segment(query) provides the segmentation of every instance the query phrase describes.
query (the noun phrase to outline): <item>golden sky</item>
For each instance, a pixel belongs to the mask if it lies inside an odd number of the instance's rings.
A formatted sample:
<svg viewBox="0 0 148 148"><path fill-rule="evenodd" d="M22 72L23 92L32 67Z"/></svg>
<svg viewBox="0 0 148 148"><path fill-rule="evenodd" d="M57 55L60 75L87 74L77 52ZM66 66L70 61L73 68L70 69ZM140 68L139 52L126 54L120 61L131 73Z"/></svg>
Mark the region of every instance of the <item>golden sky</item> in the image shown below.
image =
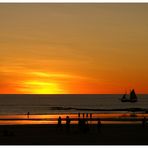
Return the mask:
<svg viewBox="0 0 148 148"><path fill-rule="evenodd" d="M32 93L39 94L89 94L120 93L129 92L130 89L135 88L137 93L148 93L148 18L148 4L50 4L1 4L0 5L0 93L3 94L28 94Z"/></svg>

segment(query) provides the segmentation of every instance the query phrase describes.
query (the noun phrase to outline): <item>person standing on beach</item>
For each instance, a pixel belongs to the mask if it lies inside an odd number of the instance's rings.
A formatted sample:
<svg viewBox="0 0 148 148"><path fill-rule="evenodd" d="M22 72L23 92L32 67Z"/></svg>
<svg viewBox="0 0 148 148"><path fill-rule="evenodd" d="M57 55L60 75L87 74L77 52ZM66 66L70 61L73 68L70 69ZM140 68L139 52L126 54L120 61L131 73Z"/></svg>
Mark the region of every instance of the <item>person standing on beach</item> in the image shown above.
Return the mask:
<svg viewBox="0 0 148 148"><path fill-rule="evenodd" d="M92 119L92 113L90 113L90 119Z"/></svg>
<svg viewBox="0 0 148 148"><path fill-rule="evenodd" d="M80 118L80 113L78 113L78 118Z"/></svg>
<svg viewBox="0 0 148 148"><path fill-rule="evenodd" d="M62 126L62 120L61 116L59 116L58 121L58 128L60 128L61 130Z"/></svg>
<svg viewBox="0 0 148 148"><path fill-rule="evenodd" d="M58 121L58 125L60 126L62 121L61 116L59 116Z"/></svg>
<svg viewBox="0 0 148 148"><path fill-rule="evenodd" d="M27 118L29 119L30 112L27 113Z"/></svg>
<svg viewBox="0 0 148 148"><path fill-rule="evenodd" d="M88 125L88 113L86 113L86 122Z"/></svg>
<svg viewBox="0 0 148 148"><path fill-rule="evenodd" d="M101 121L102 120L98 119L98 122L97 127L99 133L100 131L101 125Z"/></svg>
<svg viewBox="0 0 148 148"><path fill-rule="evenodd" d="M71 121L68 115L66 118L66 129L68 133L70 129L70 121Z"/></svg>
<svg viewBox="0 0 148 148"><path fill-rule="evenodd" d="M90 113L90 122L91 124L92 117L92 113Z"/></svg>
<svg viewBox="0 0 148 148"><path fill-rule="evenodd" d="M85 113L83 113L83 119L85 117Z"/></svg>

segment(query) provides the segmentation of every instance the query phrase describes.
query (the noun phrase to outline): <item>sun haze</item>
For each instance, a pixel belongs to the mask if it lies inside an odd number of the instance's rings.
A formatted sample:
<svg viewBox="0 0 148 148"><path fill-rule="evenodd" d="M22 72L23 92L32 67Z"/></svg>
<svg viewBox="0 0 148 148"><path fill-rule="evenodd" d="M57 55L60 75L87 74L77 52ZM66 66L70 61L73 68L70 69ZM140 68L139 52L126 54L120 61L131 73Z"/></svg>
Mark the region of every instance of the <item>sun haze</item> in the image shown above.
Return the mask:
<svg viewBox="0 0 148 148"><path fill-rule="evenodd" d="M147 59L148 51L148 4L1 4L0 5L0 93L3 94L90 94L123 93L133 88L139 93L147 93L148 87L148 57Z"/></svg>

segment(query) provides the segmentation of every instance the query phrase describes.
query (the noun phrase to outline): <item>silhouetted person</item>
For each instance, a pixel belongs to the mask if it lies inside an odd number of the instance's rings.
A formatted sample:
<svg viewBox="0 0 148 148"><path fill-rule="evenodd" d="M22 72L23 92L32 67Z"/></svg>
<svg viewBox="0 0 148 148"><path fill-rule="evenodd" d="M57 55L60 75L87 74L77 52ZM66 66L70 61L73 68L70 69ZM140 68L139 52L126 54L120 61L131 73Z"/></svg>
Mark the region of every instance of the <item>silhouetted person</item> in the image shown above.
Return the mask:
<svg viewBox="0 0 148 148"><path fill-rule="evenodd" d="M58 121L58 125L57 125L60 130L62 127L62 120L61 116L59 116Z"/></svg>
<svg viewBox="0 0 148 148"><path fill-rule="evenodd" d="M27 118L29 119L30 112L27 113Z"/></svg>
<svg viewBox="0 0 148 148"><path fill-rule="evenodd" d="M68 115L66 118L66 129L69 133L70 127L70 121L71 121Z"/></svg>
<svg viewBox="0 0 148 148"><path fill-rule="evenodd" d="M92 117L92 113L90 113L90 122L91 124Z"/></svg>
<svg viewBox="0 0 148 148"><path fill-rule="evenodd" d="M86 113L86 122L88 125L88 113Z"/></svg>
<svg viewBox="0 0 148 148"><path fill-rule="evenodd" d="M80 132L83 132L84 126L85 122L84 124L84 119L79 119L79 124L78 122Z"/></svg>
<svg viewBox="0 0 148 148"><path fill-rule="evenodd" d="M85 117L85 113L83 113L83 119Z"/></svg>
<svg viewBox="0 0 148 148"><path fill-rule="evenodd" d="M142 126L145 127L146 125L146 117L144 117L142 121Z"/></svg>
<svg viewBox="0 0 148 148"><path fill-rule="evenodd" d="M92 113L90 113L90 119L92 119Z"/></svg>
<svg viewBox="0 0 148 148"><path fill-rule="evenodd" d="M86 113L86 118L88 118L88 113Z"/></svg>
<svg viewBox="0 0 148 148"><path fill-rule="evenodd" d="M78 118L80 118L80 113L78 113Z"/></svg>
<svg viewBox="0 0 148 148"><path fill-rule="evenodd" d="M87 133L89 130L89 124L85 124L88 122L86 122L87 120L86 119L82 119L82 131L83 133Z"/></svg>
<svg viewBox="0 0 148 148"><path fill-rule="evenodd" d="M84 119L79 119L78 122L79 120L78 125L78 127L80 132L85 133L89 130L89 127L87 123L86 125L86 120Z"/></svg>
<svg viewBox="0 0 148 148"><path fill-rule="evenodd" d="M82 121L81 123L82 119L78 118L78 127L80 131L81 125Z"/></svg>
<svg viewBox="0 0 148 148"><path fill-rule="evenodd" d="M98 132L100 132L101 126L101 120L99 118L98 121L97 126Z"/></svg>
<svg viewBox="0 0 148 148"><path fill-rule="evenodd" d="M60 126L62 122L61 116L59 116L58 121L58 125Z"/></svg>

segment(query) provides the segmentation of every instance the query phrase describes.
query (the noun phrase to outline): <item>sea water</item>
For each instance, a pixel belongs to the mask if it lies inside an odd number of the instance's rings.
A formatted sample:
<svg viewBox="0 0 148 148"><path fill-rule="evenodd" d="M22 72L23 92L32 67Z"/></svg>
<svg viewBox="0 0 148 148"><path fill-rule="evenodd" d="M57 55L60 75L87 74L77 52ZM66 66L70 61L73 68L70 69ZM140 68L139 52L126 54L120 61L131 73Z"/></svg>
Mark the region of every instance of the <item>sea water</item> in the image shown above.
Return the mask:
<svg viewBox="0 0 148 148"><path fill-rule="evenodd" d="M26 114L28 111L30 114L39 115L53 114L58 113L58 114L63 113L76 113L81 112L90 113L98 113L102 112L109 113L112 112L107 110L118 109L137 108L148 109L148 95L138 95L138 102L133 103L129 102L121 102L120 99L123 95L111 94L104 94L86 95L88 94L82 95L31 95L25 94L27 95L0 95L0 115L13 115Z"/></svg>

